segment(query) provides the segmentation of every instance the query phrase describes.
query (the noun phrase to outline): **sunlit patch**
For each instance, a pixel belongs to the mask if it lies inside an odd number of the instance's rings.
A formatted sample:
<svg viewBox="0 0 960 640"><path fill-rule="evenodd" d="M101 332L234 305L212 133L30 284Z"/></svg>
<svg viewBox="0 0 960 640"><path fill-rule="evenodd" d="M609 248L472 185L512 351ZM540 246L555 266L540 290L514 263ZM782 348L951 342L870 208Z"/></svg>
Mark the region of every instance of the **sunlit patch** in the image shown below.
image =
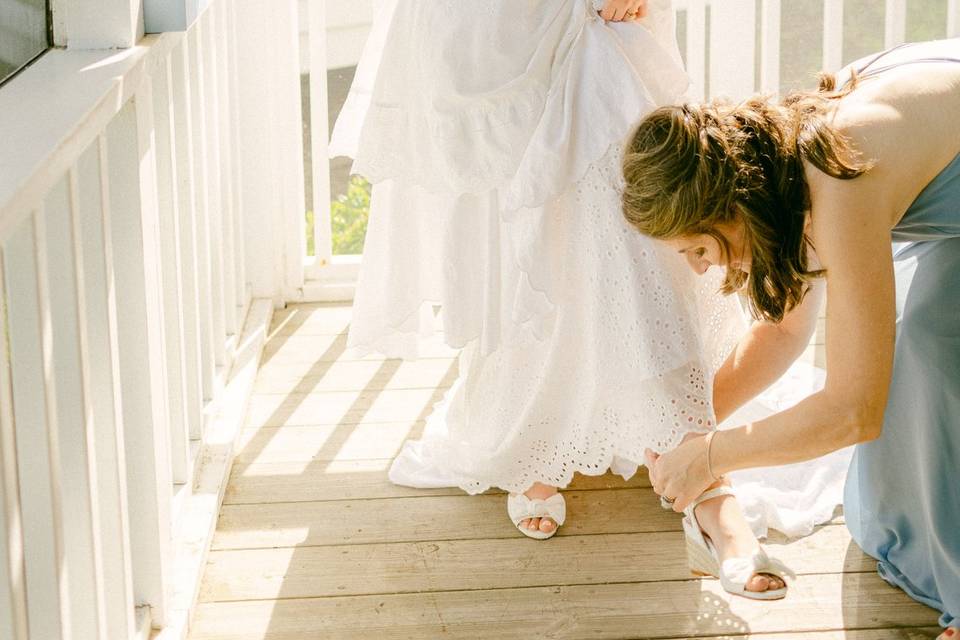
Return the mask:
<svg viewBox="0 0 960 640"><path fill-rule="evenodd" d="M239 475L243 477L261 477L296 476L300 475L307 471L314 463L313 461L304 460L302 461L291 461L280 463L252 464L243 468Z"/></svg>
<svg viewBox="0 0 960 640"><path fill-rule="evenodd" d="M345 474L386 472L392 463L392 458L384 459L360 460L338 460L330 461L324 468L324 473L329 474Z"/></svg>
<svg viewBox="0 0 960 640"><path fill-rule="evenodd" d="M121 50L117 53L85 67L81 71L81 73L95 70L107 67L124 61L132 56L142 52L149 47L139 46L136 46Z"/></svg>

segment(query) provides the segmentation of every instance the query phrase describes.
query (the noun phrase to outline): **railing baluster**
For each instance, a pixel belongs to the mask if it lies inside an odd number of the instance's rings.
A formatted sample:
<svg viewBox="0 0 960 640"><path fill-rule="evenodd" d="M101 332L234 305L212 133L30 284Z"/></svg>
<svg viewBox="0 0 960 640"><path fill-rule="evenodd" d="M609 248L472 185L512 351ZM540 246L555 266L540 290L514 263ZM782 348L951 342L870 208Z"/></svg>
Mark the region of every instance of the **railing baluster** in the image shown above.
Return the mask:
<svg viewBox="0 0 960 640"><path fill-rule="evenodd" d="M308 2L308 17L310 116L313 209L315 262L318 266L328 264L332 257L332 230L330 214L331 187L330 182L330 166L327 148L329 136L328 123L328 97L326 41L324 36L326 31L326 2Z"/></svg>
<svg viewBox="0 0 960 640"><path fill-rule="evenodd" d="M183 341L184 330L181 297L182 288L179 217L178 172L172 118L171 58L166 57L157 67L152 77L154 83L153 102L158 203L165 318L166 357L168 379L168 411L170 430L170 452L173 483L191 484L191 466L189 444L189 426L187 416L186 362Z"/></svg>
<svg viewBox="0 0 960 640"><path fill-rule="evenodd" d="M209 206L209 235L211 287L208 292L211 302L213 326L214 351L221 385L226 374L222 368L229 366L225 349L226 339L224 303L223 212L223 201L221 187L221 157L219 111L220 100L217 83L217 52L215 41L219 34L215 32L216 25L212 18L212 11L208 8L200 18L203 73L204 98L202 113L205 118L206 147L207 151Z"/></svg>
<svg viewBox="0 0 960 640"><path fill-rule="evenodd" d="M844 0L824 0L823 50L822 66L825 71L836 71L843 65L843 24Z"/></svg>
<svg viewBox="0 0 960 640"><path fill-rule="evenodd" d="M195 154L196 141L192 131L189 67L189 39L185 36L171 53L171 86L173 102L172 122L177 171L177 187L180 242L181 274L184 348L185 354L185 376L187 393L186 418L188 422L190 439L196 441L201 438L203 422L205 360L203 354L201 327L200 285L197 242L197 214L198 196L195 184L196 171Z"/></svg>
<svg viewBox="0 0 960 640"><path fill-rule="evenodd" d="M241 329L245 318L248 301L248 294L246 282L245 248L244 241L244 214L241 161L243 150L240 129L239 73L237 59L238 53L237 48L236 3L226 4L228 23L226 38L229 53L227 59L229 67L231 126L234 154L230 157L234 177L233 184L233 198L235 218L234 236L235 246L235 279L238 325Z"/></svg>
<svg viewBox="0 0 960 640"><path fill-rule="evenodd" d="M885 21L885 47L889 48L895 46L904 42L906 38L906 0L886 0Z"/></svg>
<svg viewBox="0 0 960 640"><path fill-rule="evenodd" d="M208 183L207 139L204 110L206 103L205 95L202 43L202 22L198 21L188 34L189 69L190 103L194 157L193 179L196 185L196 245L198 284L200 308L200 344L202 357L203 389L205 402L210 402L219 396L219 388L215 370L216 359L213 311L210 295L212 289L210 239L210 207Z"/></svg>
<svg viewBox="0 0 960 640"><path fill-rule="evenodd" d="M117 329L117 304L115 292L110 219L107 147L104 136L100 136L81 156L77 165L79 235L83 256L86 337L90 354L89 375L97 460L97 485L99 496L99 513L107 638L127 638L133 633L134 622L124 441Z"/></svg>
<svg viewBox="0 0 960 640"><path fill-rule="evenodd" d="M228 49L228 32L226 18L226 4L221 2L211 7L212 19L216 26L214 42L216 49L216 58L217 64L215 76L218 92L218 115L220 126L220 139L221 149L220 156L222 219L221 229L223 260L222 288L226 335L231 337L233 345L230 351L235 353L240 335L240 320L237 313L236 272L234 266L236 259L234 241L236 208L234 203L233 142L234 138L231 119L232 103L230 97ZM229 359L233 357L228 353Z"/></svg>
<svg viewBox="0 0 960 640"><path fill-rule="evenodd" d="M742 97L751 94L754 90L756 0L724 0L711 3L710 46L710 96Z"/></svg>
<svg viewBox="0 0 960 640"><path fill-rule="evenodd" d="M59 457L56 461L62 477L63 540L70 598L70 633L73 638L101 638L106 615L100 600L100 589L103 583L100 573L100 535L95 462L95 447L89 391L89 370L86 364L87 350L80 319L84 313L82 258L75 250L74 216L77 208L77 181L75 169L71 168L66 177L54 186L45 199L43 223L47 273L58 277L48 278L48 309L53 351L53 371L55 379Z"/></svg>
<svg viewBox="0 0 960 640"><path fill-rule="evenodd" d="M8 349L8 323L7 318L8 300L6 291L3 252L0 250L0 533L0 626L0 637L16 640L27 640L28 627L24 557L23 523L18 476L18 465L13 407L10 356Z"/></svg>
<svg viewBox="0 0 960 640"><path fill-rule="evenodd" d="M706 5L705 0L688 0L686 12L686 62L687 72L691 79L692 85L690 93L693 100L703 100L706 96Z"/></svg>
<svg viewBox="0 0 960 640"><path fill-rule="evenodd" d="M765 92L779 93L780 85L780 48L781 26L781 0L763 0L762 5L761 28L761 50L760 89Z"/></svg>
<svg viewBox="0 0 960 640"><path fill-rule="evenodd" d="M166 379L166 360L164 354L162 298L152 124L152 100L150 78L145 78L135 98L122 109L107 128L109 156L111 221L117 296L124 312L117 315L126 455L134 593L137 604L149 604L154 625L163 625L166 621L171 562L171 488Z"/></svg>
<svg viewBox="0 0 960 640"><path fill-rule="evenodd" d="M42 213L35 212L8 237L3 248L7 295L8 326L16 444L19 476L29 632L31 638L62 638L69 625L69 607L62 549L59 469L55 466L57 433L53 383L49 320L41 278L42 265L45 261L42 250L43 232L38 222Z"/></svg>

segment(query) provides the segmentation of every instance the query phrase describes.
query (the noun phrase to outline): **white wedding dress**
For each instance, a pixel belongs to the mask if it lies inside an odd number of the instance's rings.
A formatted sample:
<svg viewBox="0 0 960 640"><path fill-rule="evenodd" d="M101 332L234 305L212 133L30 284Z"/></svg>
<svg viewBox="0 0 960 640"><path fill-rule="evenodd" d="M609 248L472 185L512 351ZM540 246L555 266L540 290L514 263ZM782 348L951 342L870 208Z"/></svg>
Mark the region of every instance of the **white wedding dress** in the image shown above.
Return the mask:
<svg viewBox="0 0 960 640"><path fill-rule="evenodd" d="M720 273L697 279L678 255L628 227L620 212L620 148L634 123L656 106L681 100L688 85L674 37L674 15L669 0L653 0L643 23L604 23L589 0L388 0L381 6L349 97L333 133L332 154L355 157L354 171L373 182L370 218L348 343L353 350L415 359L420 340L441 331L447 344L461 349L459 378L430 416L420 441L408 442L389 472L394 483L421 487L458 486L473 494L494 486L521 493L535 481L564 488L576 473L633 475L647 447L660 452L676 446L688 432L712 429L711 376L747 326L736 298L719 296ZM759 536L771 525L791 535L808 532L840 503L848 451L805 465L737 474L735 487ZM756 418L810 393L819 381L812 368L795 367L783 381L741 413Z"/></svg>

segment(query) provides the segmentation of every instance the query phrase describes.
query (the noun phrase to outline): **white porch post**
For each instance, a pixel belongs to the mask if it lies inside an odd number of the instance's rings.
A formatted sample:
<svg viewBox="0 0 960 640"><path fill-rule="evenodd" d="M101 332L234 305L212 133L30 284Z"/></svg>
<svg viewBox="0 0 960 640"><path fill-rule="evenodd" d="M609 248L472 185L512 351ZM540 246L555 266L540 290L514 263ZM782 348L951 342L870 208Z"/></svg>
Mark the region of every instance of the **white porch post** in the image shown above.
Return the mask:
<svg viewBox="0 0 960 640"><path fill-rule="evenodd" d="M270 298L277 307L302 285L303 191L303 153L300 128L299 71L295 0L257 0L245 4L237 16L237 38L245 46L238 47L237 66L244 71L239 76L239 103L240 143L243 147L240 190L245 212L244 246L246 257L246 270L254 297Z"/></svg>
<svg viewBox="0 0 960 640"><path fill-rule="evenodd" d="M53 5L54 15L58 17L55 22L55 43L73 49L95 49L128 48L134 46L144 34L143 10L140 0L56 0Z"/></svg>
<svg viewBox="0 0 960 640"><path fill-rule="evenodd" d="M710 65L709 72L711 97L723 96L731 98L744 97L754 92L756 4L755 0L724 0L711 3L710 56Z"/></svg>

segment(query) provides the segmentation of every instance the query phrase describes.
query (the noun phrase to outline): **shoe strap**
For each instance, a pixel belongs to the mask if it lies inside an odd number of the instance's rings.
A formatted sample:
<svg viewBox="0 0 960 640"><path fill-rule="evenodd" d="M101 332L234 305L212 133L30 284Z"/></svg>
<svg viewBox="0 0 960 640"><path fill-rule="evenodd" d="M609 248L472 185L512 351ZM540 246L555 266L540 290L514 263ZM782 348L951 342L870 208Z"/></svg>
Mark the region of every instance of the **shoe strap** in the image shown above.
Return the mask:
<svg viewBox="0 0 960 640"><path fill-rule="evenodd" d="M687 508L691 510L702 503L718 497L727 496L734 496L735 493L731 487L727 485L721 485L721 486L703 493L690 504Z"/></svg>
<svg viewBox="0 0 960 640"><path fill-rule="evenodd" d="M751 556L730 558L722 563L721 572L723 580L729 584L743 590L746 584L753 576L761 574L775 575L782 578L787 577L796 578L795 574L788 566L778 559L767 555L765 551L761 549Z"/></svg>
<svg viewBox="0 0 960 640"><path fill-rule="evenodd" d="M562 494L558 493L546 499L532 499L522 494L512 494L508 496L508 514L516 526L523 520L530 518L550 518L559 526L564 523L566 514L565 501Z"/></svg>

